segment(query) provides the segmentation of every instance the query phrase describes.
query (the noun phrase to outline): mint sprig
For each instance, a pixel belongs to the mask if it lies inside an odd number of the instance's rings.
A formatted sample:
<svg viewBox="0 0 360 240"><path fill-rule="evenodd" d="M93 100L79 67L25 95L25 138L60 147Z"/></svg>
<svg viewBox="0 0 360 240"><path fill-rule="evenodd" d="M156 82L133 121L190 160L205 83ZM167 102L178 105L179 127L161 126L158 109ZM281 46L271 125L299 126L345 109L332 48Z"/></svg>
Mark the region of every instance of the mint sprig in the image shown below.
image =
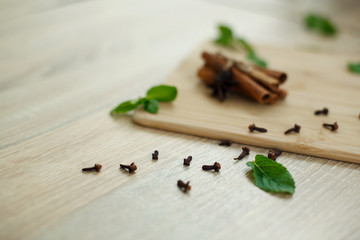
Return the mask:
<svg viewBox="0 0 360 240"><path fill-rule="evenodd" d="M304 21L306 27L310 30L316 31L317 32L323 35L328 36L335 36L337 32L337 30L333 23L330 20L330 19L320 15L319 14L309 13L309 14L305 16Z"/></svg>
<svg viewBox="0 0 360 240"><path fill-rule="evenodd" d="M259 57L253 47L243 38L235 37L230 27L223 25L219 25L218 27L219 33L218 37L214 40L214 42L220 45L233 48L241 48L246 51L247 57L250 61L251 61L256 65L263 67L266 67L267 65L266 61Z"/></svg>
<svg viewBox="0 0 360 240"><path fill-rule="evenodd" d="M173 86L163 85L159 85L149 89L147 92L146 97L140 98L137 100L130 100L123 102L116 107L110 112L112 115L119 114L123 114L136 109L139 105L143 105L144 110L155 115L158 111L159 107L159 102L171 102L175 100L177 95L177 88Z"/></svg>
<svg viewBox="0 0 360 240"><path fill-rule="evenodd" d="M348 70L354 73L360 74L360 62L356 63L355 62L353 63L348 63L347 68L348 66Z"/></svg>
<svg viewBox="0 0 360 240"><path fill-rule="evenodd" d="M256 155L255 161L245 163L253 169L253 175L255 179L255 185L264 190L270 192L283 192L293 194L295 190L295 183L293 178L286 168L282 165L262 155Z"/></svg>

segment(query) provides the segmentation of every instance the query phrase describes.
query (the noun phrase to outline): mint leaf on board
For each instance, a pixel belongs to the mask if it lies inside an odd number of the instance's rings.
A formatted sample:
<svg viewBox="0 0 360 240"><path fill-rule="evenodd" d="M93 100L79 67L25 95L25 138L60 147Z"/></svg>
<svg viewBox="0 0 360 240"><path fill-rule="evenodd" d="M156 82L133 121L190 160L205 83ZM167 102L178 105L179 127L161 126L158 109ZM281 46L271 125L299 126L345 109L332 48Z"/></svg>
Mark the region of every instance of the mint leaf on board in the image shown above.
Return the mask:
<svg viewBox="0 0 360 240"><path fill-rule="evenodd" d="M146 111L154 114L158 112L159 106L159 101L164 102L171 102L175 100L177 95L177 88L173 86L163 85L160 85L153 87L147 91L147 96L144 98L140 98L137 100L131 100L123 102L120 104L109 113L112 115L119 114L123 114L136 109L139 105L143 105L143 106Z"/></svg>
<svg viewBox="0 0 360 240"><path fill-rule="evenodd" d="M348 63L348 70L354 73L360 74L360 62L356 63Z"/></svg>
<svg viewBox="0 0 360 240"><path fill-rule="evenodd" d="M295 190L295 183L293 178L286 168L282 165L262 155L256 155L255 161L245 163L253 169L253 175L255 179L255 185L264 190L270 192L283 192L293 194Z"/></svg>
<svg viewBox="0 0 360 240"><path fill-rule="evenodd" d="M253 48L245 39L241 38L239 38L238 41L245 49L248 53L249 54L254 54L255 52Z"/></svg>
<svg viewBox="0 0 360 240"><path fill-rule="evenodd" d="M335 27L331 21L327 18L318 14L309 13L309 14L305 16L304 21L306 27L311 30L316 31L321 34L327 36L335 36L337 32L337 31Z"/></svg>
<svg viewBox="0 0 360 240"><path fill-rule="evenodd" d="M257 55L255 50L244 38L234 37L233 32L230 27L223 25L219 25L218 27L219 33L218 37L214 40L214 42L220 45L233 48L237 48L239 47L243 49L244 49L247 54L247 58L251 61L256 65L263 67L267 67L267 63Z"/></svg>
<svg viewBox="0 0 360 240"><path fill-rule="evenodd" d="M147 91L146 98L149 99L155 99L161 102L169 102L173 101L176 97L177 95L177 91L176 87L164 85L161 85L153 87Z"/></svg>
<svg viewBox="0 0 360 240"><path fill-rule="evenodd" d="M155 114L157 113L159 108L159 104L158 100L154 99L147 99L144 104L144 110L145 110L150 113Z"/></svg>
<svg viewBox="0 0 360 240"><path fill-rule="evenodd" d="M267 65L266 61L260 58L254 53L249 53L247 56L247 58L255 64L255 65L266 68L267 66Z"/></svg>

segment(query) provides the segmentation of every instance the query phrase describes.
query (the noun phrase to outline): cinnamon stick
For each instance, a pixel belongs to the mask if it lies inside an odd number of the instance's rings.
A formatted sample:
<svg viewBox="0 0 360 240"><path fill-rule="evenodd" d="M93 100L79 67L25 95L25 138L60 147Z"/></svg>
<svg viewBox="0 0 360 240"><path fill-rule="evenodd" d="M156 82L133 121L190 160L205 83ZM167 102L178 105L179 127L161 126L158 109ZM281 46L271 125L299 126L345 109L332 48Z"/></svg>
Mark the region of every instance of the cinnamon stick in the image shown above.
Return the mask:
<svg viewBox="0 0 360 240"><path fill-rule="evenodd" d="M274 70L272 70L264 68L258 66L254 66L254 68L266 74L267 74L272 77L279 80L280 83L284 83L285 82L287 78L287 74L286 73Z"/></svg>
<svg viewBox="0 0 360 240"><path fill-rule="evenodd" d="M202 58L203 58L206 64L207 65L214 69L214 70L219 71L225 66L228 60L219 54L213 55L206 52L203 52L202 54Z"/></svg>
<svg viewBox="0 0 360 240"><path fill-rule="evenodd" d="M212 68L208 66L205 66L199 69L197 74L199 78L203 80L207 85L213 85L215 82L215 78L216 72Z"/></svg>
<svg viewBox="0 0 360 240"><path fill-rule="evenodd" d="M261 103L268 103L270 104L275 102L274 100L276 95L272 94L263 87L258 84L247 76L247 75L243 73L239 70L233 66L232 71L233 69L234 80L238 83L230 88L241 95L246 96L252 98ZM206 84L211 85L215 84L215 77L216 73L211 67L205 66L198 70L198 75Z"/></svg>
<svg viewBox="0 0 360 240"><path fill-rule="evenodd" d="M277 92L279 91L278 86L279 88L279 82L277 79L270 76L250 66L246 65L242 63L235 63L236 67L241 71L250 76L250 77L258 82L269 90L273 92Z"/></svg>
<svg viewBox="0 0 360 240"><path fill-rule="evenodd" d="M250 97L260 103L267 104L274 104L277 100L286 98L287 92L284 90L280 89L279 86L287 77L285 73L249 65L229 59L220 54L211 54L203 51L202 56L206 64L198 70L198 76L208 85L214 88L214 93L222 102L225 98L226 92L230 90L244 96Z"/></svg>
<svg viewBox="0 0 360 240"><path fill-rule="evenodd" d="M269 101L271 96L270 92L260 85L254 81L248 76L235 67L232 68L233 72L234 80L235 80L239 83L236 87L235 85L234 91L241 93L247 92L253 99L260 103L274 103Z"/></svg>

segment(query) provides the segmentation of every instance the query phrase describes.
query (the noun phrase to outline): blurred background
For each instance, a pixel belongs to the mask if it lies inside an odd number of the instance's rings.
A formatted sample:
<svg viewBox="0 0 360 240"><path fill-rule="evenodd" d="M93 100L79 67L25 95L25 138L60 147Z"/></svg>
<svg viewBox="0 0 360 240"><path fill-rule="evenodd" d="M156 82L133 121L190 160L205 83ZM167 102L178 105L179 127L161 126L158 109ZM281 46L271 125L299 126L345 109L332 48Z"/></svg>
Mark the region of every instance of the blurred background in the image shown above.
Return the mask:
<svg viewBox="0 0 360 240"><path fill-rule="evenodd" d="M146 154L154 149L146 144L155 139L169 148L186 151L195 145L210 154L215 143L210 140L143 129L131 123L129 118L115 121L109 117L109 111L122 101L135 98L144 93L151 86L161 83L197 46L216 37L218 24L225 24L231 27L235 33L255 46L269 46L300 49L304 51L325 54L351 54L349 61L360 61L360 0L136 0L129 1L113 0L0 0L0 155L1 163L0 174L4 180L0 180L0 239L23 239L41 235L43 239L61 238L62 234L81 237L103 224L93 214L92 203L108 195L110 200L102 205L109 225L113 227L112 238L120 235L130 237L112 219L128 224L128 216L124 216L117 208L121 198L146 212L142 225L153 231L152 220L158 216L141 205L146 200L152 203L165 214L175 212L182 213L176 203L184 200L173 184L168 188L175 191L172 201L162 200L170 205L166 211L154 201L162 192L145 191L152 187L148 181L143 180L137 188L126 187L126 195L122 195L123 183L129 180L118 172L118 160L113 158L123 154L122 150L130 151L123 156L128 159L136 153ZM243 200L243 204L234 198L232 203L249 211L247 218L255 221L244 221L253 232L259 232L259 223L265 223L278 229L290 229L287 236L298 230L298 223L303 227L298 233L298 239L310 232L309 239L319 236L330 239L333 233L343 237L358 231L358 198L349 191L346 199L331 195L333 185L326 179L336 179L336 175L344 179L349 175L349 180L338 180L335 184L341 190L343 183L348 189L357 188L353 181L357 166L320 159L314 161L308 156L289 154L288 161L295 173L302 173L304 169L310 170L303 177L303 198L298 195L292 203L259 191L247 181L243 181L246 191L252 191L259 204L250 197L239 191L237 196ZM205 221L186 222L178 233L188 233L187 227L198 226L211 228L215 232L245 214L223 205L219 206L217 201L199 202L200 210L210 210L225 206L224 219L203 211L203 216L210 216L212 221L220 223L217 228ZM304 23L306 16L311 13L321 15L336 27L336 34L329 36L308 28ZM80 175L80 168L99 159L100 154L102 161L116 169L97 177ZM279 219L266 219L246 206L251 202L254 208L264 203L264 209L270 216L276 215ZM143 141L143 145L130 148L126 140L131 138L136 143ZM308 180L319 168L322 175L317 179ZM90 218L94 224L83 228L84 232L78 230ZM65 227L52 231L46 231L61 222ZM304 217L291 225L282 225L300 216ZM269 231L263 231L259 236L267 239ZM169 226L177 226L177 219L173 218ZM155 168L149 165L150 173L156 176ZM157 217L158 227L166 218ZM73 221L66 225L68 216L73 216ZM108 225L103 225L104 232L111 231ZM327 186L324 191L319 191L321 183ZM105 238L102 231L98 231L96 236ZM344 207L335 213L331 210L336 207ZM144 201L136 205L132 198ZM185 222L189 215L180 213ZM346 62L340 68L347 72ZM137 223L140 218L132 218L132 223ZM144 196L132 189L149 194ZM158 237L164 233L158 228ZM328 221L328 216L333 216L332 221ZM339 231L331 232L336 226ZM298 210L295 215L292 206ZM80 215L78 209L85 209ZM227 218L226 210L232 218ZM290 208L283 208L286 203ZM113 219L107 217L114 214ZM346 217L351 215L351 221Z"/></svg>

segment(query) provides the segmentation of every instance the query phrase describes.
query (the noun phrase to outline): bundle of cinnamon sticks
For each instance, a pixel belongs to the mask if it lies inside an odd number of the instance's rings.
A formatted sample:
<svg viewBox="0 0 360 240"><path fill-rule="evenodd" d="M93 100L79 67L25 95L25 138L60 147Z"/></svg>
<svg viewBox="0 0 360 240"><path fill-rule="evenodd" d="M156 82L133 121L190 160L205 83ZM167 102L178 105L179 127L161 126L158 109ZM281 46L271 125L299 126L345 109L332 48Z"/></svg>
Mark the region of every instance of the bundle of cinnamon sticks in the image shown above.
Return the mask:
<svg viewBox="0 0 360 240"><path fill-rule="evenodd" d="M225 101L226 93L230 91L250 98L262 104L273 104L285 98L288 93L284 90L279 88L280 84L284 83L287 78L286 73L272 70L229 59L219 53L215 54L211 54L207 52L203 52L202 57L205 62L204 66L199 69L198 75L202 81L206 83L209 87L213 88L213 96L218 97L220 101Z"/></svg>

